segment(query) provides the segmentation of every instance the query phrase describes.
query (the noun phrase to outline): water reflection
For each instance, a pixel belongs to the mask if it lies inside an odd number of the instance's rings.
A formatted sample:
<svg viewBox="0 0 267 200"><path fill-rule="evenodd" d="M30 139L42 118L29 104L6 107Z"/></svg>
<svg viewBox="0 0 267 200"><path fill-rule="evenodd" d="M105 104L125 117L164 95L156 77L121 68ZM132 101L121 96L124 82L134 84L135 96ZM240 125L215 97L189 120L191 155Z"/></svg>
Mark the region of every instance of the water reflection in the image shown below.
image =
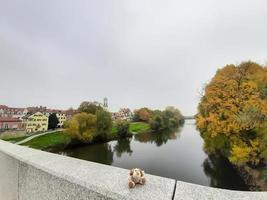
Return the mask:
<svg viewBox="0 0 267 200"><path fill-rule="evenodd" d="M230 189L235 190L248 190L248 188L242 179L238 174L237 172L229 162L228 160L218 155L211 155L203 161L203 168L205 173L209 178L210 176L210 186L213 187Z"/></svg>
<svg viewBox="0 0 267 200"><path fill-rule="evenodd" d="M246 190L248 189L236 171L227 160L217 156L207 156L202 148L203 144L203 141L195 127L194 120L187 120L184 126L177 130L158 133L145 133L137 135L131 138L115 141L111 141L107 143L97 144L85 146L64 150L64 154L77 158L109 165L111 165L128 169L136 167L144 169L147 173L183 181L209 186L230 189Z"/></svg>
<svg viewBox="0 0 267 200"><path fill-rule="evenodd" d="M122 154L127 153L130 157L132 153L133 152L131 148L131 139L133 138L124 138L126 139L121 139L117 141L116 145L114 147L114 152L116 152L116 156L119 157L123 156L122 155Z"/></svg>
<svg viewBox="0 0 267 200"><path fill-rule="evenodd" d="M81 159L100 163L110 165L113 163L113 154L114 154L111 146L109 143L106 143L102 144L90 145L77 148L69 149L68 149L61 153L65 154L65 155Z"/></svg>
<svg viewBox="0 0 267 200"><path fill-rule="evenodd" d="M181 127L180 129L164 131L155 133L148 133L150 132L139 134L140 135L135 135L135 140L140 142L143 143L155 143L158 147L162 145L167 143L170 140L175 140L180 137L180 135Z"/></svg>

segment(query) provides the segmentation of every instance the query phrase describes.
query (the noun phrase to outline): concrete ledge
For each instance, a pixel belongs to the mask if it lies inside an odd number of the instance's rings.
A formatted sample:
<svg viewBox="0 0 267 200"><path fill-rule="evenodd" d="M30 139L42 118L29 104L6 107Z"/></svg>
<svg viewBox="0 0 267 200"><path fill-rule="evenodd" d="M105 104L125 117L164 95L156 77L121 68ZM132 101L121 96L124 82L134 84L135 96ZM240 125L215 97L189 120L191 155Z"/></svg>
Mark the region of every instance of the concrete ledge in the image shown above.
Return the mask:
<svg viewBox="0 0 267 200"><path fill-rule="evenodd" d="M128 174L128 170L86 161L32 149L25 147L16 145L0 140L0 199L11 200L68 200L107 199L129 199L148 200L152 199L169 200L174 199L178 200L183 199L219 199L267 199L267 192L238 192L207 187L178 181L171 179L151 175L147 175L148 183L143 186L138 186L134 189L129 190L127 184Z"/></svg>
<svg viewBox="0 0 267 200"><path fill-rule="evenodd" d="M52 200L57 199L64 200L111 199L134 199L143 200L156 199L169 200L173 198L175 184L175 180L151 175L147 175L148 183L143 186L138 186L134 189L128 189L127 180L128 182L128 170L100 164L77 159L50 153L32 149L25 147L16 145L6 142L0 140L0 158L5 160L11 158L12 161L1 168L3 172L14 176L9 186L14 193L12 197L4 193L0 194L0 199L11 200L15 199L24 200ZM14 160L18 162L18 168L7 171L8 169ZM18 173L13 174L16 170ZM5 179L9 179L8 175ZM19 198L13 198L17 196Z"/></svg>
<svg viewBox="0 0 267 200"><path fill-rule="evenodd" d="M177 180L175 195L174 200L193 200L198 199L203 200L201 199L216 200L267 200L267 192L257 192L241 191L237 191L221 189L203 186L184 182L178 181Z"/></svg>

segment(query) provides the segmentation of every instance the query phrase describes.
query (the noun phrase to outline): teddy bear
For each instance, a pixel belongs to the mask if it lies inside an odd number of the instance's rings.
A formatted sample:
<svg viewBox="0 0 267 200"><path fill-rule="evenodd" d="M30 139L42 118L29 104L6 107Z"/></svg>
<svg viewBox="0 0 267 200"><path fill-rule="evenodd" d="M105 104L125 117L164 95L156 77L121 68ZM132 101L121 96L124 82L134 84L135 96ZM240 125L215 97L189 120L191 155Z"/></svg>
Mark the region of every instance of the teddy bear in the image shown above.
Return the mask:
<svg viewBox="0 0 267 200"><path fill-rule="evenodd" d="M134 168L136 169L131 169L129 173L129 177L128 184L129 188L134 188L136 184L141 184L141 185L145 184L146 180L144 171L140 170L142 169Z"/></svg>

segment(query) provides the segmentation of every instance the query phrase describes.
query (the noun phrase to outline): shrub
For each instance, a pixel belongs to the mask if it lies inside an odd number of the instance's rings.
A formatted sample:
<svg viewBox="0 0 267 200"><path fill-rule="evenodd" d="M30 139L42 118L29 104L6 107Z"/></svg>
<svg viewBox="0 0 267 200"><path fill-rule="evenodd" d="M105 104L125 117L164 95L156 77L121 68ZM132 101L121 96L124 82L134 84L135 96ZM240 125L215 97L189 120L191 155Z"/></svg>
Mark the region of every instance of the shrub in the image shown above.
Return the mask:
<svg viewBox="0 0 267 200"><path fill-rule="evenodd" d="M125 121L120 121L116 122L116 125L117 133L119 137L120 138L124 138L130 135L129 129L130 125L129 122Z"/></svg>

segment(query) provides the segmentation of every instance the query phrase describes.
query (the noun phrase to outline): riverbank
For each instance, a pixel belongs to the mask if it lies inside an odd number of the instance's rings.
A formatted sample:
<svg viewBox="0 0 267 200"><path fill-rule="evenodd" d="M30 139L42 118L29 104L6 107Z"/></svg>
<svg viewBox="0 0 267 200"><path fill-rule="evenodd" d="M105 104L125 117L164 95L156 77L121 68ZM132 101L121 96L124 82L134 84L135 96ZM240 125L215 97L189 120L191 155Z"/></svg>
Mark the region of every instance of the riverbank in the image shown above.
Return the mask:
<svg viewBox="0 0 267 200"><path fill-rule="evenodd" d="M51 133L41 136L35 138L29 141L22 144L23 146L27 146L32 148L37 149L48 151L63 150L63 149L75 146L79 146L86 145L79 142L80 141L73 140L69 137L67 133L63 131L59 131L57 132ZM129 136L142 133L148 131L149 131L149 124L142 122L132 122L131 124L130 122L129 130L130 134ZM106 142L119 139L117 128L113 126L111 131L107 136L106 140L102 141L93 141L92 143Z"/></svg>
<svg viewBox="0 0 267 200"><path fill-rule="evenodd" d="M238 170L241 176L244 180L247 185L248 185L250 190L253 191L267 191L267 166L266 166L259 168L254 169L248 166L244 166L242 167L238 167Z"/></svg>

